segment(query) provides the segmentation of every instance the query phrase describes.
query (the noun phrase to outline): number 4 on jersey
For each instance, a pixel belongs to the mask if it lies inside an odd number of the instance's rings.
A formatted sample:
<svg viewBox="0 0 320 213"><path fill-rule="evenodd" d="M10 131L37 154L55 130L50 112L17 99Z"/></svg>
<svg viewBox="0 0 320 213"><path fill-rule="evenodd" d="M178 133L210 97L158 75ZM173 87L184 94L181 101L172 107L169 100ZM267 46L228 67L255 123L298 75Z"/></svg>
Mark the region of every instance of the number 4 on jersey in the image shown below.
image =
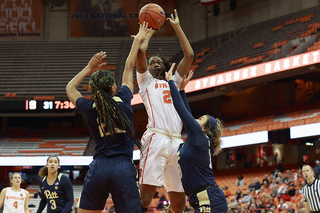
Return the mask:
<svg viewBox="0 0 320 213"><path fill-rule="evenodd" d="M16 201L13 203L13 206L16 210L18 207L18 201Z"/></svg>

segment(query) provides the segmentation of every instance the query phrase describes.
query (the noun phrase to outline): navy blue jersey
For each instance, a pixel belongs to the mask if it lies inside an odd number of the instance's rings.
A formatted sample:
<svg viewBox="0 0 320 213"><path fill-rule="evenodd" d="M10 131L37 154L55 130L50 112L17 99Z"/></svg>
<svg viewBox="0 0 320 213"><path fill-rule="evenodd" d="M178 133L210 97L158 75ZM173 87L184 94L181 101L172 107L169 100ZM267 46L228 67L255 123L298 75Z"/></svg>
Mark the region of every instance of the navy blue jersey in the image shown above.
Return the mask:
<svg viewBox="0 0 320 213"><path fill-rule="evenodd" d="M45 207L46 204L47 206L47 212L52 213L67 213L71 211L74 202L73 189L70 179L66 176L62 174L58 174L56 181L52 185L48 185L47 180L47 176L39 180L39 185L41 192L41 199L37 213L38 213L42 212Z"/></svg>
<svg viewBox="0 0 320 213"><path fill-rule="evenodd" d="M117 133L113 136L109 135L103 138L103 133L99 130L98 119L98 114L93 101L87 100L81 97L77 99L76 103L77 111L83 115L90 130L92 136L95 141L95 152L93 158L101 154L109 157L119 155L126 155L132 158L134 145L134 140L125 133ZM118 103L120 107L132 123L133 125L133 113L131 105L131 100L133 97L131 90L127 86L123 85L119 90L117 94L112 98Z"/></svg>
<svg viewBox="0 0 320 213"><path fill-rule="evenodd" d="M181 95L179 93L173 81L169 81L170 88L171 94L175 108L183 122L185 129L187 133L187 138L184 144L180 148L178 152L178 162L180 166L181 170L181 179L186 195L189 195L193 192L202 188L210 185L215 184L213 171L212 164L212 154L214 153L213 144L211 140L206 136L201 127L191 114L186 98L184 91L180 91Z"/></svg>

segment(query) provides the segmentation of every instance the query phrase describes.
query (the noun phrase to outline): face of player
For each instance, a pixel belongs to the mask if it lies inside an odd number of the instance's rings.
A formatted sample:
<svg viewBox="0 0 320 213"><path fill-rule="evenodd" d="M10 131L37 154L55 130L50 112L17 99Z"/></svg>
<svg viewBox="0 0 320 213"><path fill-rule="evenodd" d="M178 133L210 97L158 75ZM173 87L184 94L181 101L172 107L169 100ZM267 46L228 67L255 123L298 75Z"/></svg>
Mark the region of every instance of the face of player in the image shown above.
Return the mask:
<svg viewBox="0 0 320 213"><path fill-rule="evenodd" d="M20 185L22 181L21 176L20 174L14 174L11 179L11 182L13 186L17 185L21 186Z"/></svg>
<svg viewBox="0 0 320 213"><path fill-rule="evenodd" d="M165 69L164 64L161 58L157 56L154 56L150 58L148 66L150 74L155 78L160 79L165 79L165 74L166 70Z"/></svg>
<svg viewBox="0 0 320 213"><path fill-rule="evenodd" d="M57 172L57 171L59 167L59 160L55 157L50 157L46 165L48 169L48 173L53 173Z"/></svg>
<svg viewBox="0 0 320 213"><path fill-rule="evenodd" d="M304 166L302 170L303 176L304 178L308 180L312 178L314 174L313 169L309 166Z"/></svg>
<svg viewBox="0 0 320 213"><path fill-rule="evenodd" d="M209 115L204 115L202 116L197 119L195 119L199 124L202 128L203 129L204 129L204 125L208 122L209 118Z"/></svg>

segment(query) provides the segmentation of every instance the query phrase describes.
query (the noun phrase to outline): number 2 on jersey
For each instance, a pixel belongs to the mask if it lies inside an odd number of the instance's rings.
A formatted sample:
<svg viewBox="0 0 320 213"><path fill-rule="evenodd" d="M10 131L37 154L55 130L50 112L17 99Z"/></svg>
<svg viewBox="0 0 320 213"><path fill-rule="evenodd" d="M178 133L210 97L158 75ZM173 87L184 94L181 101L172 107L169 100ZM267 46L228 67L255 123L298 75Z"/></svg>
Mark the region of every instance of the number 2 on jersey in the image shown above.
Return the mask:
<svg viewBox="0 0 320 213"><path fill-rule="evenodd" d="M16 201L13 203L13 206L16 210L18 207L18 201Z"/></svg>
<svg viewBox="0 0 320 213"><path fill-rule="evenodd" d="M169 90L164 90L163 93L163 97L164 103L171 104L172 103L171 94Z"/></svg>

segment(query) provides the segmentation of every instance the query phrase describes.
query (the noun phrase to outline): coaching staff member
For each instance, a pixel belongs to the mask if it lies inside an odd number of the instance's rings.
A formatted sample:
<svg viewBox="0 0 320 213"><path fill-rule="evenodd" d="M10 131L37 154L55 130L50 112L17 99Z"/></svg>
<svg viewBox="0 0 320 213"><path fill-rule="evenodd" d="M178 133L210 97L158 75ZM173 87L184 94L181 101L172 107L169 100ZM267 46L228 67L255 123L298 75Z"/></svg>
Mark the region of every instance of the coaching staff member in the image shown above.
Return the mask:
<svg viewBox="0 0 320 213"><path fill-rule="evenodd" d="M303 196L305 200L305 213L320 213L320 180L315 178L314 176L314 172L311 166L306 164L302 166L302 171L303 175L306 180L307 184L303 187Z"/></svg>

